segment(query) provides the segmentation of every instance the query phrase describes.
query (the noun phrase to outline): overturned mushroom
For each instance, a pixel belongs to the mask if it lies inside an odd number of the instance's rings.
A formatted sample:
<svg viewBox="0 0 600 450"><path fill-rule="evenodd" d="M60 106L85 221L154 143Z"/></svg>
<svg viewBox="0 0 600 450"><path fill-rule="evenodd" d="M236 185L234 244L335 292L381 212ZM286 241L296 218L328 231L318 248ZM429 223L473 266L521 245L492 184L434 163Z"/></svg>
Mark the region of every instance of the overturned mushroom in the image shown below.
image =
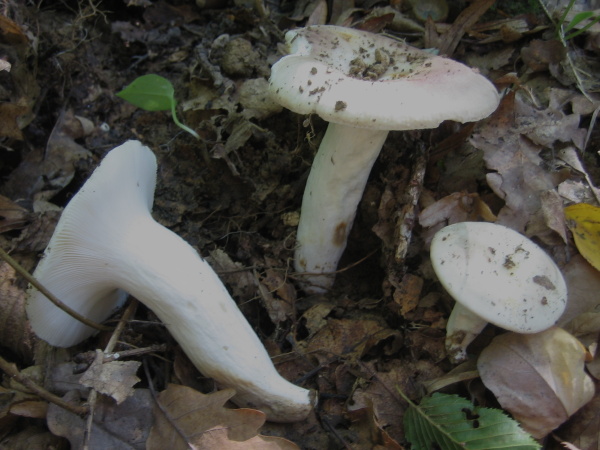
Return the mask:
<svg viewBox="0 0 600 450"><path fill-rule="evenodd" d="M151 150L137 141L129 141L110 152L65 209L43 257L33 275L52 293L77 312L97 322L103 321L125 298L125 292L130 293L147 306L159 317L196 367L205 375L214 378L221 386L234 388L237 393L233 400L239 405L261 409L271 421L290 422L304 419L312 408L315 398L314 392L295 386L279 375L259 339L213 270L188 243L153 219L151 214L156 178L156 159ZM95 330L77 321L53 304L33 287L28 291L27 312L33 329L38 336L55 346L66 347L74 345L93 334Z"/></svg>
<svg viewBox="0 0 600 450"><path fill-rule="evenodd" d="M330 122L312 166L304 194L297 236L298 245L295 257L296 271L313 273L305 278L305 291L322 293L331 287L339 260L345 248L348 236L371 169L390 130L403 130L435 128L444 120L463 122L480 120L493 112L499 103L498 91L488 80L470 68L447 58L439 57L392 39L371 33L342 27L324 25L289 31L285 36L291 53L273 65L270 81L270 90L275 99L288 109L301 114L316 114Z"/></svg>
<svg viewBox="0 0 600 450"><path fill-rule="evenodd" d="M505 329L519 333L536 333L549 328L555 324L565 309L567 300L567 287L560 270L549 256L537 245L514 230L498 224L478 222L462 222L445 227L436 233L432 241L430 253L432 264L440 282L456 302L447 324L446 347L449 358L455 363L466 359L466 348L489 322Z"/></svg>

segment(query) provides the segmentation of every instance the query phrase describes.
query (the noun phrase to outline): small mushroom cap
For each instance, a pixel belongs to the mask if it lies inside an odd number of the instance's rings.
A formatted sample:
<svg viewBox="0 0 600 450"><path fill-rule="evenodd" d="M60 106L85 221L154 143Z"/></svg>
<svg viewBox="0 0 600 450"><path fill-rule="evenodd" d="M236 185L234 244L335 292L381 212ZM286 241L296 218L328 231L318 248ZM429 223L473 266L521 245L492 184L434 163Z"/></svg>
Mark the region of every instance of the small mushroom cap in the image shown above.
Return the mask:
<svg viewBox="0 0 600 450"><path fill-rule="evenodd" d="M462 122L477 121L490 115L498 106L500 96L492 83L472 69L458 62L417 49L396 40L372 33L338 26L318 25L289 31L285 37L292 52L273 65L270 81L270 93L284 107L301 114L315 113L327 121L353 126L386 130L402 130L436 128L444 119Z"/></svg>
<svg viewBox="0 0 600 450"><path fill-rule="evenodd" d="M521 333L534 333L545 330L555 324L564 311L567 300L567 288L560 270L549 256L537 245L514 230L501 225L479 222L464 222L447 226L436 233L431 244L431 262L440 282L455 300L485 320L508 330Z"/></svg>

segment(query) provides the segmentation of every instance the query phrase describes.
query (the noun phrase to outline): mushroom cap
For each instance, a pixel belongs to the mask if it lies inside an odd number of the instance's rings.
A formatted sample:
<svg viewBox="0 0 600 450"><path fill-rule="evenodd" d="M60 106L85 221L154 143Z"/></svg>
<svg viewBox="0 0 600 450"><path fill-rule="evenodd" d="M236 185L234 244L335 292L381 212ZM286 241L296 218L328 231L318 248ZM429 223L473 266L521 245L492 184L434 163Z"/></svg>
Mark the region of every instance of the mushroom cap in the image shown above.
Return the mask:
<svg viewBox="0 0 600 450"><path fill-rule="evenodd" d="M358 127L386 130L402 130L436 128L444 119L462 122L477 121L490 115L499 105L499 95L493 84L475 70L448 58L437 56L390 38L368 32L338 26L318 25L287 32L286 37L291 53L273 65L270 81L270 93L282 106L301 114L315 113L327 121Z"/></svg>
<svg viewBox="0 0 600 450"><path fill-rule="evenodd" d="M462 222L445 227L436 233L432 241L430 254L433 267L442 285L457 302L487 321L508 330L520 333L534 333L545 330L555 324L564 311L567 300L567 287L560 270L549 256L537 245L516 231L498 224L478 222Z"/></svg>

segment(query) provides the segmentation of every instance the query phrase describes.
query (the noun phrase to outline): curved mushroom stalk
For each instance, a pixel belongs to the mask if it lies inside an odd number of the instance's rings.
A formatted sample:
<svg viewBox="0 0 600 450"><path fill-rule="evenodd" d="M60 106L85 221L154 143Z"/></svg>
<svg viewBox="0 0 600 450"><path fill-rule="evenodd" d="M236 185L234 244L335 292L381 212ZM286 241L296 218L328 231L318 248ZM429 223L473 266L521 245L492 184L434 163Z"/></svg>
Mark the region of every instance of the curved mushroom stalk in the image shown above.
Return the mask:
<svg viewBox="0 0 600 450"><path fill-rule="evenodd" d="M445 345L448 358L451 362L456 363L463 361L467 359L467 354L466 350L469 344L478 336L488 323L487 321L460 304L461 303L457 303L450 314L446 327L446 334Z"/></svg>
<svg viewBox="0 0 600 450"><path fill-rule="evenodd" d="M298 247L295 253L295 267L297 271L306 273L302 281L305 291L313 293L323 293L333 285L336 268L347 244L347 238L353 224L358 204L361 199L372 167L389 133L385 130L366 130L340 124L330 123L327 129L309 175L303 197L301 219L298 227L297 236Z"/></svg>
<svg viewBox="0 0 600 450"><path fill-rule="evenodd" d="M330 123L312 166L302 204L295 264L297 270L315 273L306 275L302 288L309 293L322 293L332 286L335 272L371 169L389 131L435 128L446 119L464 122L479 120L491 114L500 102L498 92L489 81L472 69L450 59L439 57L384 36L339 26L319 25L289 31L285 36L291 52L273 65L269 88L275 100L290 110L303 114L316 114Z"/></svg>
<svg viewBox="0 0 600 450"><path fill-rule="evenodd" d="M177 235L156 222L151 215L156 176L156 160L151 150L136 141L130 141L110 152L82 188L66 207L34 276L51 292L76 311L98 322L103 321L124 299L125 290L147 306L159 317L193 363L204 375L214 378L220 386L233 388L238 392L232 400L241 406L261 409L271 421L290 422L305 419L315 402L315 393L294 385L279 375L263 345L215 273L193 248ZM27 305L28 316L36 334L53 345L63 347L72 346L96 332L77 321L51 303L37 290L30 288Z"/></svg>

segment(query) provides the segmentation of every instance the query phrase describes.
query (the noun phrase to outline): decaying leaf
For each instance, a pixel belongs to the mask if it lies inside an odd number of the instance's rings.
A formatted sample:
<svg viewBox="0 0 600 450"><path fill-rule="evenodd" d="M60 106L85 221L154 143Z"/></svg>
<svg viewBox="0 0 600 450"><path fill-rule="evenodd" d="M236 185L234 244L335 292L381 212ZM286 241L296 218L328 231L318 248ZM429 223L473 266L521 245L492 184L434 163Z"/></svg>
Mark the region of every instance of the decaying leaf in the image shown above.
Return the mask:
<svg viewBox="0 0 600 450"><path fill-rule="evenodd" d="M542 438L565 421L580 408L594 397L594 385L591 379L584 371L585 349L579 341L562 329L555 327L540 333L528 335L509 333L496 337L488 347L482 351L478 361L478 369L484 385L493 392L503 408L522 424L523 428L537 438Z"/></svg>
<svg viewBox="0 0 600 450"><path fill-rule="evenodd" d="M292 450L299 448L294 444L282 438L257 435L258 430L265 422L265 414L259 411L250 409L229 409L222 406L236 393L231 388L206 395L187 387L172 384L158 395L159 406L155 413L155 422L147 442L147 450L176 450L193 448L199 450L221 449L226 450L244 449L269 450L281 449Z"/></svg>
<svg viewBox="0 0 600 450"><path fill-rule="evenodd" d="M587 312L600 312L600 306L598 303L598 292L600 292L600 272L592 267L581 255L575 255L562 269L567 286L569 295L567 305L564 313L559 321L559 325L562 326L578 316Z"/></svg>
<svg viewBox="0 0 600 450"><path fill-rule="evenodd" d="M576 450L594 450L600 448L600 416L597 411L600 411L600 383L597 382L596 389L597 393L593 399L572 416L572 419L564 426L555 432L556 435L574 445Z"/></svg>
<svg viewBox="0 0 600 450"><path fill-rule="evenodd" d="M146 448L145 443L153 421L152 410L153 400L150 391L143 389L137 389L133 395L118 405L110 398L103 396L99 396L95 406L93 423L91 429L88 449L107 449L126 450L137 449L142 450ZM81 417L51 403L48 409L47 425L53 434L67 438L73 449L83 448L86 431L86 419ZM75 403L80 401L79 394L76 390L65 395L64 400Z"/></svg>
<svg viewBox="0 0 600 450"><path fill-rule="evenodd" d="M0 261L0 341L4 347L8 348L26 358L30 358L33 350L33 334L26 319L25 304L25 291L16 284L17 278L15 270L4 261Z"/></svg>
<svg viewBox="0 0 600 450"><path fill-rule="evenodd" d="M355 410L349 412L349 416L352 421L354 426L358 429L359 442L353 442L352 448L358 450L365 450L369 449L381 450L385 449L392 450L403 450L403 447L394 440L390 436L381 426L378 422L373 410L372 405Z"/></svg>
<svg viewBox="0 0 600 450"><path fill-rule="evenodd" d="M13 202L6 197L0 195L0 234L10 230L22 228L30 219L31 215L29 211Z"/></svg>
<svg viewBox="0 0 600 450"><path fill-rule="evenodd" d="M507 96L495 116L470 140L473 146L484 151L484 159L488 168L496 172L487 174L488 183L495 193L506 202L498 216L498 222L522 232L534 225L535 230L528 234L540 234L540 223L544 223L544 211L541 198L543 193L555 190L561 179L554 173L546 168L541 153L544 148L552 148L559 143L572 143L579 148L583 146L586 130L579 127L580 114L565 114L560 107L561 91L550 91L549 106L544 110L538 110L521 95ZM551 224L548 228L555 229L557 224Z"/></svg>
<svg viewBox="0 0 600 450"><path fill-rule="evenodd" d="M98 351L100 355L80 378L80 383L85 386L92 388L103 394L110 396L119 404L134 393L133 386L141 380L135 375L141 363L137 361L114 361L106 363L102 363L102 353Z"/></svg>
<svg viewBox="0 0 600 450"><path fill-rule="evenodd" d="M311 338L306 341L306 351L313 353L319 359L325 360L333 356L340 356L352 360L358 360L375 345L385 339L399 336L399 332L386 327L374 320L334 319L329 319L326 325L317 331Z"/></svg>
<svg viewBox="0 0 600 450"><path fill-rule="evenodd" d="M368 372L368 384L364 383L353 392L351 401L347 408L352 411L371 406L378 424L394 439L401 440L404 436L403 418L406 408L406 404L398 393L399 389L411 398L416 398L420 396L420 385L428 379L439 377L443 374L442 370L429 361L423 360L417 362L394 360L384 368L386 369L377 370L377 364L369 362L362 365Z"/></svg>
<svg viewBox="0 0 600 450"><path fill-rule="evenodd" d="M294 307L296 299L296 292L294 287L289 281L285 279L284 274L277 271L269 267L265 272L264 276L259 279L259 290L264 303L267 309L270 319L274 324L278 324L293 316L294 312ZM254 274L258 279L258 273Z"/></svg>

